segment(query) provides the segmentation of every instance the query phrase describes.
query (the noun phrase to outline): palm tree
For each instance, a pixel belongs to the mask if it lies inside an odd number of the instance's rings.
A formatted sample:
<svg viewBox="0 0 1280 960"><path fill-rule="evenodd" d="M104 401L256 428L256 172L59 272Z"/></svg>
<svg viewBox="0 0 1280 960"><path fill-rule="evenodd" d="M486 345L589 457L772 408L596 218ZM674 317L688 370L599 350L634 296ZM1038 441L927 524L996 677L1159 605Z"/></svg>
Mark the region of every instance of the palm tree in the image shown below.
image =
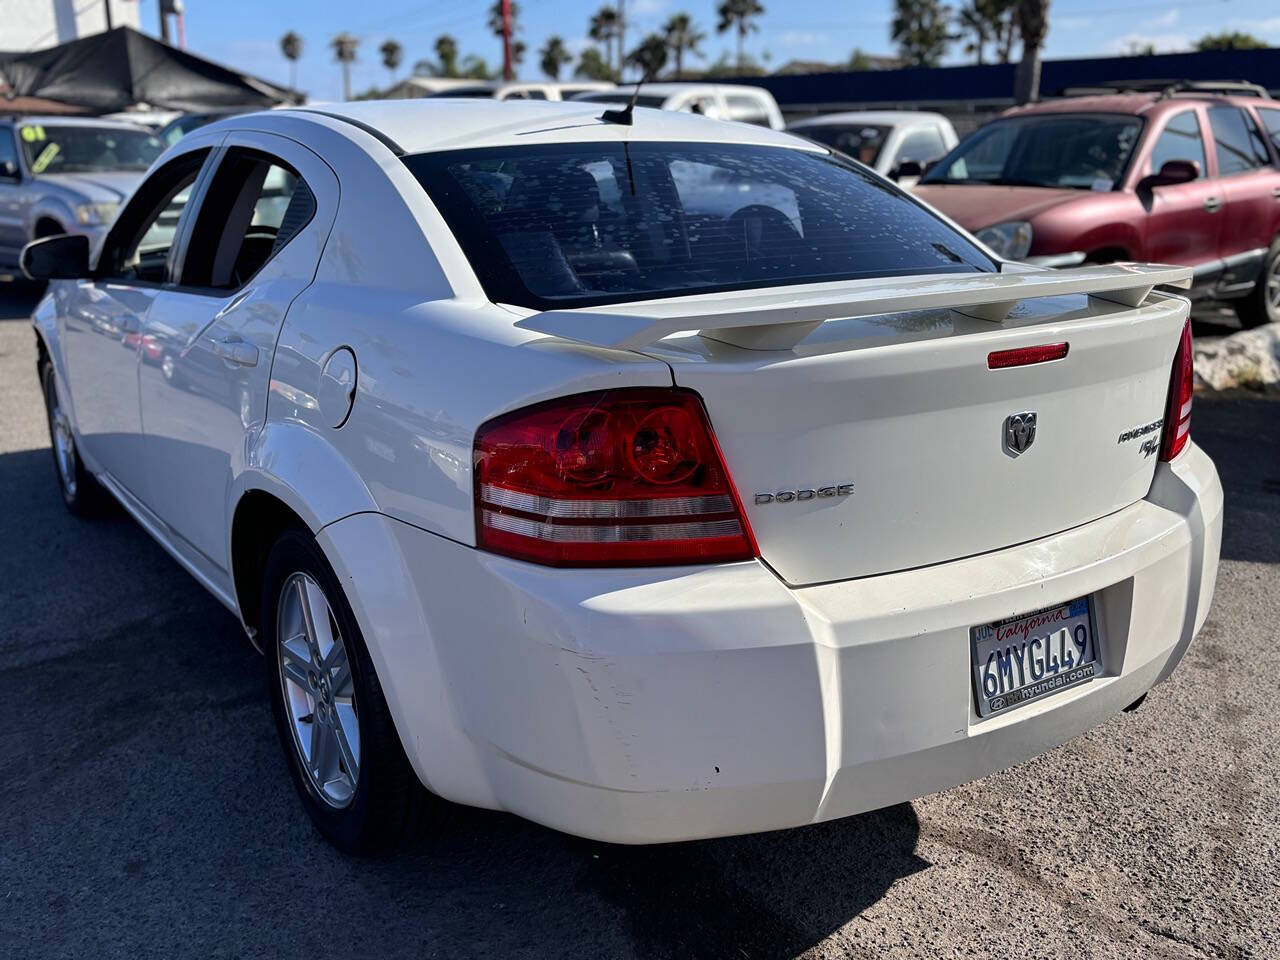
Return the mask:
<svg viewBox="0 0 1280 960"><path fill-rule="evenodd" d="M296 88L296 63L302 54L303 46L303 39L293 31L288 31L280 40L281 53L290 63L290 88Z"/></svg>
<svg viewBox="0 0 1280 960"><path fill-rule="evenodd" d="M575 70L575 76L598 81L616 81L618 77L609 62L607 56L603 55L597 47L587 47L581 54Z"/></svg>
<svg viewBox="0 0 1280 960"><path fill-rule="evenodd" d="M642 78L649 80L654 79L666 64L668 57L668 45L664 34L652 33L642 40L641 44L630 52L626 58L627 63L636 66L641 72Z"/></svg>
<svg viewBox="0 0 1280 960"><path fill-rule="evenodd" d="M662 30L665 40L674 60L675 70L675 79L680 80L683 74L683 60L686 53L697 56L702 56L698 46L705 38L705 34L696 27L688 13L678 13L669 18Z"/></svg>
<svg viewBox="0 0 1280 960"><path fill-rule="evenodd" d="M618 70L620 74L622 57L620 22L618 12L613 6L603 6L589 21L588 35L590 39L601 45L605 52L604 60L612 70L614 43L618 45Z"/></svg>
<svg viewBox="0 0 1280 960"><path fill-rule="evenodd" d="M336 59L342 66L343 82L343 94L344 100L350 100L350 64L355 61L359 39L344 31L333 38L330 44Z"/></svg>
<svg viewBox="0 0 1280 960"><path fill-rule="evenodd" d="M397 69L402 62L403 48L399 43L392 39L388 39L379 48L383 64L388 70L391 76L391 82L394 86Z"/></svg>
<svg viewBox="0 0 1280 960"><path fill-rule="evenodd" d="M1040 51L1047 33L1049 0L1019 0L1017 11L1018 23L1023 45L1023 54L1015 75L1015 103L1022 104L1038 100L1040 75Z"/></svg>
<svg viewBox="0 0 1280 960"><path fill-rule="evenodd" d="M558 81L562 67L572 61L572 56L567 49L562 38L557 35L551 35L540 50L540 66L543 73L553 81Z"/></svg>
<svg viewBox="0 0 1280 960"><path fill-rule="evenodd" d="M734 30L737 36L737 55L736 60L737 70L740 74L744 65L744 42L748 33L758 31L759 27L753 20L765 12L763 5L757 0L724 0L716 7L719 18L716 29L718 34Z"/></svg>
<svg viewBox="0 0 1280 960"><path fill-rule="evenodd" d="M437 37L434 44L434 49L438 60L437 75L445 77L458 77L458 62L459 52L456 39L446 33Z"/></svg>
<svg viewBox="0 0 1280 960"><path fill-rule="evenodd" d="M976 65L983 65L986 46L990 38L992 24L985 12L979 6L980 0L972 0L969 4L958 11L956 18L956 24L962 34L967 33L972 34L972 40L966 42L965 53L974 54Z"/></svg>
<svg viewBox="0 0 1280 960"><path fill-rule="evenodd" d="M900 56L911 66L930 67L937 66L946 53L948 45L953 38L949 29L949 10L936 0L895 0L895 11L891 26L891 37L898 45Z"/></svg>

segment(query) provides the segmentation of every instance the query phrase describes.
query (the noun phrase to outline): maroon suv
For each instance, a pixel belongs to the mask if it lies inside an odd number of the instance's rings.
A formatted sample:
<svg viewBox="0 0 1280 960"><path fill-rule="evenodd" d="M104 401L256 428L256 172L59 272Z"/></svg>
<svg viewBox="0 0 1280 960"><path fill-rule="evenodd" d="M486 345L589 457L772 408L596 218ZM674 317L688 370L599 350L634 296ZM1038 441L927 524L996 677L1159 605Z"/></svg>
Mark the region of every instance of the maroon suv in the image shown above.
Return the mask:
<svg viewBox="0 0 1280 960"><path fill-rule="evenodd" d="M1261 96L1229 95L1172 88L1157 92L1068 97L1012 110L973 133L928 171L913 192L973 232L999 255L1055 266L1123 260L1185 264L1196 268L1192 295L1231 301L1244 326L1280 320L1280 102Z"/></svg>

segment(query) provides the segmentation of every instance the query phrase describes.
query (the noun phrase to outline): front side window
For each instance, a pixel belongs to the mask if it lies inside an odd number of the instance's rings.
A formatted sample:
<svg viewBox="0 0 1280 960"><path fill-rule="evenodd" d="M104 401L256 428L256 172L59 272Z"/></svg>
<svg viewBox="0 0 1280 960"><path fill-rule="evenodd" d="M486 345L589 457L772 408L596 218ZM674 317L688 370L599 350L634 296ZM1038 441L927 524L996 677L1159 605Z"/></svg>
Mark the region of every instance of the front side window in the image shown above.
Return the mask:
<svg viewBox="0 0 1280 960"><path fill-rule="evenodd" d="M811 150L728 144L636 143L508 147L423 154L404 159L443 214L492 300L542 309L646 299L721 290L918 273L993 271L996 265L970 241L895 188L882 183L841 158Z"/></svg>
<svg viewBox="0 0 1280 960"><path fill-rule="evenodd" d="M314 196L299 175L282 161L251 149L233 149L224 157L210 181L192 230L181 274L181 285L187 287L233 290L245 285L310 220L315 208Z"/></svg>
<svg viewBox="0 0 1280 960"><path fill-rule="evenodd" d="M19 175L19 169L17 161L17 152L13 137L13 128L0 126L0 179L16 179Z"/></svg>
<svg viewBox="0 0 1280 960"><path fill-rule="evenodd" d="M141 185L119 215L104 242L97 272L101 278L125 282L160 283L166 280L169 255L192 188L209 151L199 150L178 157L157 171Z"/></svg>
<svg viewBox="0 0 1280 960"><path fill-rule="evenodd" d="M1123 176L1141 131L1142 120L1128 115L1047 113L1023 115L994 121L967 138L922 179L922 183L990 184L1110 191Z"/></svg>
<svg viewBox="0 0 1280 960"><path fill-rule="evenodd" d="M898 162L916 162L922 167L928 163L942 157L947 151L941 135L935 127L925 127L912 130L906 134L898 151Z"/></svg>
<svg viewBox="0 0 1280 960"><path fill-rule="evenodd" d="M1225 176L1253 170L1267 165L1270 161L1265 143L1260 132L1250 116L1241 109L1233 107L1214 107L1209 110L1210 123L1217 151L1219 175Z"/></svg>
<svg viewBox="0 0 1280 960"><path fill-rule="evenodd" d="M1152 150L1148 171L1152 174L1158 173L1164 164L1172 160L1184 160L1196 162L1202 179L1206 174L1206 164L1204 143L1198 118L1195 110L1187 110L1172 117L1157 138Z"/></svg>
<svg viewBox="0 0 1280 960"><path fill-rule="evenodd" d="M165 145L160 139L143 130L132 130L114 127L64 126L45 124L25 124L19 127L19 137L28 169L34 174L77 173L120 171L145 171L163 152Z"/></svg>
<svg viewBox="0 0 1280 960"><path fill-rule="evenodd" d="M1276 156L1280 161L1280 109L1272 108L1258 108L1257 112L1271 141Z"/></svg>
<svg viewBox="0 0 1280 960"><path fill-rule="evenodd" d="M796 128L793 132L833 148L869 166L875 166L891 128L886 126L866 124L812 124Z"/></svg>

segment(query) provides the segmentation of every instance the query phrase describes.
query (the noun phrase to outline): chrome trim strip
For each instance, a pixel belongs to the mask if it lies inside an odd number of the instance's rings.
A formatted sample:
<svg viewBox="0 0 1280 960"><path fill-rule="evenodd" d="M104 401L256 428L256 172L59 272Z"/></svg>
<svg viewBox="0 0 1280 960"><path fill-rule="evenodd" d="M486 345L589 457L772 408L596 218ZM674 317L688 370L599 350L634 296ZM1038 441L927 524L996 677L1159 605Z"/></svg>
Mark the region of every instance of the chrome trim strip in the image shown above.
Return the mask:
<svg viewBox="0 0 1280 960"><path fill-rule="evenodd" d="M489 505L516 510L548 518L577 519L625 519L653 517L693 516L711 514L733 513L735 509L731 497L726 494L687 497L657 498L641 500L593 500L550 498L484 483L481 487L481 499Z"/></svg>
<svg viewBox="0 0 1280 960"><path fill-rule="evenodd" d="M484 510L482 514L483 523L489 527L529 538L558 543L619 543L690 540L742 535L742 528L737 519L667 524L593 525L575 525L555 524Z"/></svg>

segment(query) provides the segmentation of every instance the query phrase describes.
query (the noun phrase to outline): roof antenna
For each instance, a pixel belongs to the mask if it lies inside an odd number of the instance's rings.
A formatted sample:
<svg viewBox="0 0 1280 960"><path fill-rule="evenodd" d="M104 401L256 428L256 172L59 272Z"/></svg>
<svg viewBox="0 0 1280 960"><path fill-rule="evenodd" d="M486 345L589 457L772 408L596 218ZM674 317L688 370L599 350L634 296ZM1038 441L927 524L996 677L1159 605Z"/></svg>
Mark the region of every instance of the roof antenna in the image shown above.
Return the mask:
<svg viewBox="0 0 1280 960"><path fill-rule="evenodd" d="M599 119L606 122L629 126L633 124L633 115L637 100L643 85L651 81L656 73L656 69L648 69L637 83L629 101L623 109L606 109L602 114Z"/></svg>

